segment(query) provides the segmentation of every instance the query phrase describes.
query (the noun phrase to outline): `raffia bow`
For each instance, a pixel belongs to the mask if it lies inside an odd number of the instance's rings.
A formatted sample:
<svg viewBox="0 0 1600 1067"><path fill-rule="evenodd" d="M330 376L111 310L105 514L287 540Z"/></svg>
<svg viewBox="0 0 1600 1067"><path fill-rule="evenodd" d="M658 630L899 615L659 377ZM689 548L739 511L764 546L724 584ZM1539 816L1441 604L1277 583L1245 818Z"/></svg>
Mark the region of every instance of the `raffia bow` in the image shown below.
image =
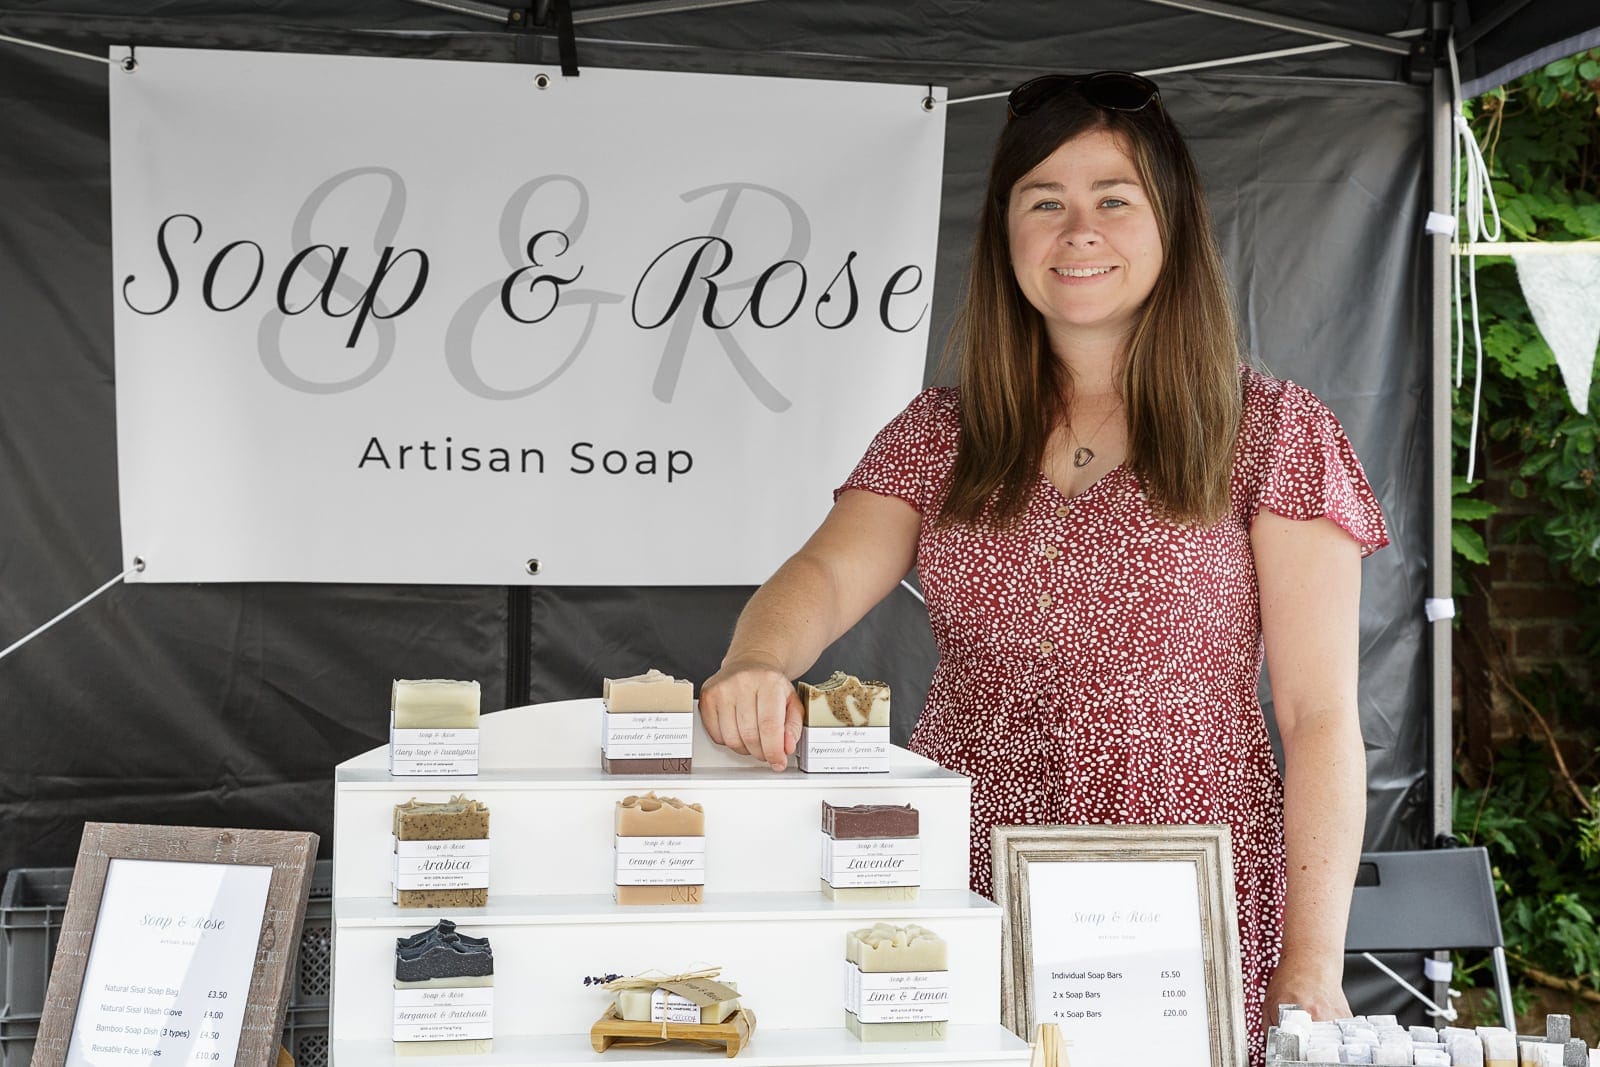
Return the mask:
<svg viewBox="0 0 1600 1067"><path fill-rule="evenodd" d="M670 975L663 972L647 971L635 976L614 979L603 984L601 989L613 992L632 989L651 989L667 984L695 979L714 979L720 975L722 967L716 966L679 974Z"/></svg>

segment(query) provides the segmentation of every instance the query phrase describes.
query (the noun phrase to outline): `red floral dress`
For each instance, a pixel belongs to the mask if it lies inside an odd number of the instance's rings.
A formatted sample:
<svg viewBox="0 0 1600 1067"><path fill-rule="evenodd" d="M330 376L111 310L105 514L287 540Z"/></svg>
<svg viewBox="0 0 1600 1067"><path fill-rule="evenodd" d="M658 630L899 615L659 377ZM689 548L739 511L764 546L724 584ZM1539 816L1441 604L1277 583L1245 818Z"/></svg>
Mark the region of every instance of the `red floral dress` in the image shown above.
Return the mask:
<svg viewBox="0 0 1600 1067"><path fill-rule="evenodd" d="M1043 477L1018 525L1002 534L970 526L933 527L955 454L960 425L956 390L926 389L879 434L844 486L902 498L923 514L916 561L940 658L910 748L972 778L971 886L992 896L990 828L1010 824L1228 824L1231 831L1252 1062L1262 1060L1261 1001L1280 952L1285 883L1282 790L1257 692L1264 648L1249 528L1260 508L1300 521L1327 516L1358 540L1364 556L1388 543L1383 515L1336 416L1307 390L1245 369L1245 402L1232 476L1232 514L1215 526L1175 525L1154 517L1136 477L1120 465L1070 500Z"/></svg>

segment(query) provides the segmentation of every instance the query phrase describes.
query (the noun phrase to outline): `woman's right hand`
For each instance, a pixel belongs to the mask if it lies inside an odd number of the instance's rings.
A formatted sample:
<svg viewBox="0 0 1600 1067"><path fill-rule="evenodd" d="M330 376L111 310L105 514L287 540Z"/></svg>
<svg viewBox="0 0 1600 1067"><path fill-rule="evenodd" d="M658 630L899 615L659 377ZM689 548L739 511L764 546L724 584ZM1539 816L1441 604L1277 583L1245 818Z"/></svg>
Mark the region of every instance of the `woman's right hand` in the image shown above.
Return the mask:
<svg viewBox="0 0 1600 1067"><path fill-rule="evenodd" d="M799 740L803 716L803 706L792 684L782 671L768 664L755 661L727 663L701 686L699 707L704 727L711 740L742 754L753 755L765 760L776 772L785 770Z"/></svg>

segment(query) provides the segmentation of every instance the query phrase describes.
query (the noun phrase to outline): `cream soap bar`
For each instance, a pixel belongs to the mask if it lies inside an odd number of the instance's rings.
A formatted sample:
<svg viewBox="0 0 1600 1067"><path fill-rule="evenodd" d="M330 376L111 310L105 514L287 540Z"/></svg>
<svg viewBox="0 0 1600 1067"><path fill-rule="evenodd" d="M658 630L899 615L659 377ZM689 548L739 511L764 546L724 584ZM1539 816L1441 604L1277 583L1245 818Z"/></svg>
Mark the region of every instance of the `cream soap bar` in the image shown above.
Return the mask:
<svg viewBox="0 0 1600 1067"><path fill-rule="evenodd" d="M851 931L846 936L845 991L846 1027L862 1041L940 1040L946 1036L950 997L947 944L931 931L917 925L897 926L881 922L870 928Z"/></svg>
<svg viewBox="0 0 1600 1067"><path fill-rule="evenodd" d="M479 724L481 692L478 681L430 680L402 680L393 681L392 702L395 727L399 729L439 728L476 729Z"/></svg>
<svg viewBox="0 0 1600 1067"><path fill-rule="evenodd" d="M816 727L854 727L875 726L888 727L890 723L890 688L885 683L861 680L837 670L825 681L815 685L802 681L796 684L805 710L805 725Z"/></svg>
<svg viewBox="0 0 1600 1067"><path fill-rule="evenodd" d="M402 907L482 907L488 903L489 835L489 808L480 802L459 794L445 802L425 802L414 799L394 807L392 829L393 870L392 901Z"/></svg>
<svg viewBox="0 0 1600 1067"><path fill-rule="evenodd" d="M692 772L693 738L693 686L688 680L678 679L652 668L642 675L604 681L603 692L606 714L602 716L601 763L605 773L646 775L687 774Z"/></svg>
<svg viewBox="0 0 1600 1067"><path fill-rule="evenodd" d="M866 972L915 971L940 971L948 969L947 944L932 931L915 924L900 926L879 922L872 927L849 932L846 937L846 959Z"/></svg>
<svg viewBox="0 0 1600 1067"><path fill-rule="evenodd" d="M687 803L673 797L657 797L653 792L640 796L629 796L615 804L616 903L623 905L701 904L705 877L704 856L704 813L700 805Z"/></svg>
<svg viewBox="0 0 1600 1067"><path fill-rule="evenodd" d="M701 1005L670 990L658 987L654 989L627 989L619 991L616 1004L619 1017L625 1021L644 1022L682 1022L712 1024L724 1022L740 1009L740 1001L736 996ZM712 995L725 998L724 990L737 993L737 982L704 982L715 991Z"/></svg>
<svg viewBox="0 0 1600 1067"><path fill-rule="evenodd" d="M796 684L804 709L804 719L798 752L800 770L807 773L885 773L889 771L890 729L890 688L882 682L862 681L837 670L825 681L815 685L802 681Z"/></svg>
<svg viewBox="0 0 1600 1067"><path fill-rule="evenodd" d="M693 709L693 684L687 680L675 678L651 667L645 674L617 679L605 678L602 686L607 713L659 712L674 712L691 713Z"/></svg>
<svg viewBox="0 0 1600 1067"><path fill-rule="evenodd" d="M863 1042L890 1042L940 1040L946 1039L948 1022L944 1020L915 1022L864 1023L853 1013L846 1011L846 1026L850 1033Z"/></svg>
<svg viewBox="0 0 1600 1067"><path fill-rule="evenodd" d="M480 685L477 681L394 680L391 699L390 774L397 776L469 776L478 774L479 746Z"/></svg>

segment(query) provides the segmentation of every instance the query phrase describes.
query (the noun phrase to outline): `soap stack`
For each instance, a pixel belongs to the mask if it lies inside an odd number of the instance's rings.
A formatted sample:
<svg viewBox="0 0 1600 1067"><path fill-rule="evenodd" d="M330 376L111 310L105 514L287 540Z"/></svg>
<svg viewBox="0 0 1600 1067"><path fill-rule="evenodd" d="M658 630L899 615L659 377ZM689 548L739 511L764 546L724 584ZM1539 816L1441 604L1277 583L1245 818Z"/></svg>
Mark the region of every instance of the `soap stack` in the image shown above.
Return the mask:
<svg viewBox="0 0 1600 1067"><path fill-rule="evenodd" d="M1600 1067L1600 1050L1590 1050L1581 1039L1572 1039L1569 1016L1549 1015L1544 1039L1520 1037L1501 1027L1458 1028L1401 1027L1393 1015L1376 1015L1313 1023L1309 1013L1293 1006L1280 1007L1280 1022L1267 1033L1268 1066L1362 1064L1383 1065L1430 1065L1434 1067Z"/></svg>
<svg viewBox="0 0 1600 1067"><path fill-rule="evenodd" d="M693 686L688 680L678 679L652 668L643 674L619 679L604 678L603 691L605 713L602 717L602 770L612 774L689 774L692 770L693 738Z"/></svg>
<svg viewBox="0 0 1600 1067"><path fill-rule="evenodd" d="M615 900L620 905L701 904L705 879L705 825L703 807L671 797L658 797L652 792L642 796L628 796L615 805Z"/></svg>
<svg viewBox="0 0 1600 1067"><path fill-rule="evenodd" d="M391 882L393 903L403 907L482 907L488 903L489 867L489 809L482 803L459 794L444 802L424 802L414 799L394 807L392 838L393 865Z"/></svg>
<svg viewBox="0 0 1600 1067"><path fill-rule="evenodd" d="M623 1021L661 1023L714 1024L724 1022L740 1009L736 983L719 981L703 976L679 976L656 979L624 979L617 991L616 1013Z"/></svg>
<svg viewBox="0 0 1600 1067"><path fill-rule="evenodd" d="M452 921L445 919L426 931L396 941L395 960L393 1038L401 1052L422 1051L432 1054L474 1054L491 1052L493 1031L493 955L489 940L460 934Z"/></svg>
<svg viewBox="0 0 1600 1067"><path fill-rule="evenodd" d="M389 766L392 776L474 776L479 768L480 687L478 681L400 679L393 681L391 695Z"/></svg>
<svg viewBox="0 0 1600 1067"><path fill-rule="evenodd" d="M797 689L804 708L804 720L798 749L800 770L809 773L888 773L889 767L890 733L890 690L887 683L864 681L836 670L826 681L818 684L798 682Z"/></svg>
<svg viewBox="0 0 1600 1067"><path fill-rule="evenodd" d="M849 932L846 937L845 1022L849 1031L863 1041L943 1040L946 1036L949 1008L948 952L946 943L930 930L914 924L903 926L880 923L872 927Z"/></svg>
<svg viewBox="0 0 1600 1067"><path fill-rule="evenodd" d="M910 805L869 805L835 806L823 801L822 806L822 857L821 890L828 899L850 902L875 901L914 902L919 896L920 868L919 812Z"/></svg>

